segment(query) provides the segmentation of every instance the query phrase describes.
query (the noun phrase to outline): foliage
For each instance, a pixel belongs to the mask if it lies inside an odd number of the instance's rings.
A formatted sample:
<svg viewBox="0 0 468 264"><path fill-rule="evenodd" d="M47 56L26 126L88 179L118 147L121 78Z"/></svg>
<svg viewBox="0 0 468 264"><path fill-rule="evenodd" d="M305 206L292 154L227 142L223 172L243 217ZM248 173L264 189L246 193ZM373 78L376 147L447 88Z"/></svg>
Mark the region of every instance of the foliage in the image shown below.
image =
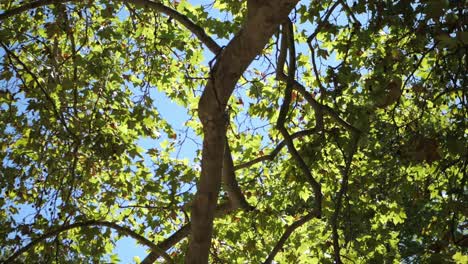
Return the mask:
<svg viewBox="0 0 468 264"><path fill-rule="evenodd" d="M382 1L312 1L299 1L290 15L291 24L283 23L239 80L227 106L230 117L226 135L238 184L249 207L217 210L210 252L210 263L258 263L274 259L279 263L466 263L468 251L467 214L467 93L467 52L468 42L466 1ZM196 4L191 1L35 1L33 6L13 0L0 2L0 132L0 245L0 262L19 252L16 261L48 263L58 259L66 263L94 263L119 260L112 252L116 241L123 236L131 236L154 252L156 247L167 251L174 262L181 262L186 251L190 210L200 169L203 129L197 115L199 99L214 70L218 57L202 45L208 43L187 25L187 20L222 44L246 29L247 4L237 0L217 0L210 4ZM182 126L157 111L164 109L162 96L186 110L187 119ZM233 197L226 184L219 195L220 207ZM180 151L193 139L190 151ZM22 251L30 242L35 245Z"/></svg>

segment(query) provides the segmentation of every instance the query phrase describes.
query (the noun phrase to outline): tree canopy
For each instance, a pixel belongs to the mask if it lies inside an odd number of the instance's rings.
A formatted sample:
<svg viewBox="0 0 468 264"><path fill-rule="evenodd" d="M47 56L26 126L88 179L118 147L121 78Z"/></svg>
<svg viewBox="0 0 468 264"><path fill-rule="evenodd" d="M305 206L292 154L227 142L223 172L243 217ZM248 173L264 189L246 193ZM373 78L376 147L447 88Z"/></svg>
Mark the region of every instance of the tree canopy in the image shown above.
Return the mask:
<svg viewBox="0 0 468 264"><path fill-rule="evenodd" d="M173 1L139 0L117 1L41 0L29 1L1 0L0 9L0 263L118 263L118 254L112 253L117 240L129 236L149 250L142 262L202 263L468 263L467 181L468 147L467 109L468 15L465 0L384 1L344 0L251 0ZM174 122L175 116L161 114L163 108L185 109L183 124Z"/></svg>

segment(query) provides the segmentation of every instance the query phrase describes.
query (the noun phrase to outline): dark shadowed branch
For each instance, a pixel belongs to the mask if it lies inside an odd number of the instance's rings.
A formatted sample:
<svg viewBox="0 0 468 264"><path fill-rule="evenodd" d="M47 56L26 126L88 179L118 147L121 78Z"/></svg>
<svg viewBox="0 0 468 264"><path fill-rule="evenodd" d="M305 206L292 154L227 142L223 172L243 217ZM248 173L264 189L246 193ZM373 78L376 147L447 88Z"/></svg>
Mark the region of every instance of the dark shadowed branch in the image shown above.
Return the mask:
<svg viewBox="0 0 468 264"><path fill-rule="evenodd" d="M203 28L196 24L192 21L186 16L171 8L162 4L162 3L156 1L142 0L133 0L129 2L131 2L138 6L143 6L165 14L171 17L187 28L189 30L204 44L215 54L219 54L221 47L209 36L207 34Z"/></svg>
<svg viewBox="0 0 468 264"><path fill-rule="evenodd" d="M53 4L57 4L62 3L69 2L72 0L37 0L39 1L35 1L28 3L24 4L15 8L6 11L1 14L0 15L0 21L4 20L10 17L20 14L29 10L34 9L39 7Z"/></svg>
<svg viewBox="0 0 468 264"><path fill-rule="evenodd" d="M226 191L228 195L229 200L231 203L234 209L241 208L244 210L249 211L253 208L246 200L238 183L236 177L231 152L227 137L226 140L224 154L223 168L222 177L223 186Z"/></svg>
<svg viewBox="0 0 468 264"><path fill-rule="evenodd" d="M169 255L165 251L143 236L139 234L127 227L121 226L113 222L105 221L90 220L88 221L80 222L69 225L62 226L53 231L44 234L35 239L31 242L17 251L11 256L7 259L6 259L4 263L13 263L16 258L27 251L43 241L47 239L58 235L63 232L76 228L79 228L93 226L103 226L111 228L124 235L127 235L135 239L140 243L144 245L149 247L152 251L156 252L165 259L168 263L173 263L173 262Z"/></svg>
<svg viewBox="0 0 468 264"><path fill-rule="evenodd" d="M123 1L125 2L129 2L141 7L149 8L153 10L167 15L171 17L181 24L189 30L204 44L215 54L217 54L221 51L221 47L205 32L203 28L196 24L192 21L185 15L169 7L164 5L160 2L147 0L131 0L129 1ZM70 2L85 2L78 0L39 0L33 2L24 4L15 8L6 11L0 14L0 21L4 20L13 16L20 14L29 10L48 5L55 4Z"/></svg>
<svg viewBox="0 0 468 264"><path fill-rule="evenodd" d="M157 245L161 249L166 251L173 246L183 239L187 237L190 233L190 223L188 223L183 226L177 231L165 240ZM215 217L220 217L225 215L232 211L232 207L229 202L225 203L219 205L215 213ZM140 264L151 264L155 262L160 255L159 252L153 251L146 256Z"/></svg>
<svg viewBox="0 0 468 264"><path fill-rule="evenodd" d="M251 166L259 162L270 160L273 160L276 156L286 144L286 140L282 140L268 155L264 155L249 161L235 166L234 169L237 170L250 167ZM316 127L311 129L305 130L294 133L290 135L291 139L299 138L317 133L319 131Z"/></svg>
<svg viewBox="0 0 468 264"><path fill-rule="evenodd" d="M278 252L282 249L284 245L287 240L295 230L314 218L318 217L320 216L315 213L317 212L311 212L306 215L286 228L285 232L283 234L275 246L270 253L267 258L263 263L266 264L271 264Z"/></svg>
<svg viewBox="0 0 468 264"><path fill-rule="evenodd" d="M319 217L321 214L321 203L322 199L321 186L318 182L312 175L309 168L294 146L294 143L285 126L286 117L289 110L289 105L291 102L291 97L293 88L294 78L296 70L296 64L295 55L296 57L294 42L293 27L291 21L283 25L283 35L281 43L281 52L285 52L286 44L289 51L289 56L288 75L285 93L283 103L281 106L276 126L283 136L288 150L311 186L314 192L315 199L316 213ZM279 69L283 67L281 64L278 64ZM280 59L284 58L284 55L280 55ZM283 59L281 63L285 63Z"/></svg>
<svg viewBox="0 0 468 264"><path fill-rule="evenodd" d="M335 263L342 263L340 254L340 250L338 230L338 219L342 205L342 197L346 194L348 186L349 178L350 168L354 155L357 151L360 134L356 133L351 135L351 139L349 153L342 153L345 160L345 167L342 171L342 177L341 186L336 198L335 209L331 219L332 232Z"/></svg>

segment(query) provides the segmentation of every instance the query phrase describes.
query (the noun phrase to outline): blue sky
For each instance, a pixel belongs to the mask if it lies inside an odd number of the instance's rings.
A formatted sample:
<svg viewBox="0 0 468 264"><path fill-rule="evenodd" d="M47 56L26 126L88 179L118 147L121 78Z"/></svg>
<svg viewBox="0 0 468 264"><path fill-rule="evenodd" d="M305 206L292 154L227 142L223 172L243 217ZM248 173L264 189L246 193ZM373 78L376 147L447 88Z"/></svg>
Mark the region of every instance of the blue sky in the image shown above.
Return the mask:
<svg viewBox="0 0 468 264"><path fill-rule="evenodd" d="M156 98L155 103L160 114L166 120L177 130L183 128L183 124L189 117L186 113L186 109L170 101L170 99L164 94L153 89L155 96L152 98ZM136 256L143 260L148 253L146 251L146 247L137 244L137 243L133 238L125 237L117 241L114 253L118 254L120 259L120 263L135 263L134 258ZM186 141L182 147L180 153L179 152L180 157L186 157L190 159L194 157L195 151L195 146L191 141ZM147 148L154 147L154 140L140 140L142 147ZM192 132L191 136L195 136Z"/></svg>

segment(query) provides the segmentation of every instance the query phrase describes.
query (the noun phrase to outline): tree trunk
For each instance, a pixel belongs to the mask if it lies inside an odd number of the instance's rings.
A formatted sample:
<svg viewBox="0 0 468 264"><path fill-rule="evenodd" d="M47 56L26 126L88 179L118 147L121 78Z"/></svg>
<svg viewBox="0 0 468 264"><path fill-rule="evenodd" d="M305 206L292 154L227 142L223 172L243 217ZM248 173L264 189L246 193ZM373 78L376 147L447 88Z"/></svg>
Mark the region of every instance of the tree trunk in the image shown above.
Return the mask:
<svg viewBox="0 0 468 264"><path fill-rule="evenodd" d="M211 78L208 82L200 99L198 111L203 127L204 135L201 168L201 177L198 184L197 193L192 204L191 237L187 254L185 259L185 263L208 263L209 253L213 229L213 221L221 180L227 120L225 113L227 102L232 93L239 78L253 60L262 50L278 27L286 18L298 0L250 0L247 21L241 29L221 53L211 72Z"/></svg>

